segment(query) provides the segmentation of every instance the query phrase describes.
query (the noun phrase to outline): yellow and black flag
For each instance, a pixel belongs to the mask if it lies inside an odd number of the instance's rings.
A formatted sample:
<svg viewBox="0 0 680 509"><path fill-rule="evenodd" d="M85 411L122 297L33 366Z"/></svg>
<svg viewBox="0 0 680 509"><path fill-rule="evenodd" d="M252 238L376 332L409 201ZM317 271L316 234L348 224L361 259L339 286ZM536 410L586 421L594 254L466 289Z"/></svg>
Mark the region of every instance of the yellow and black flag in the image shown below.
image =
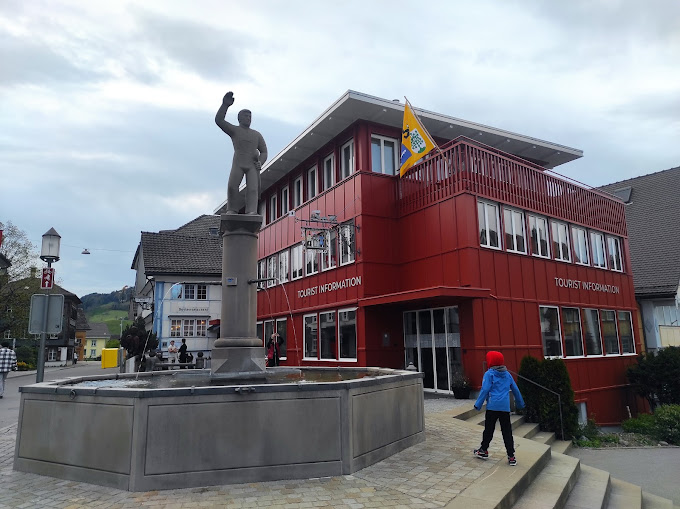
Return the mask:
<svg viewBox="0 0 680 509"><path fill-rule="evenodd" d="M406 100L403 122L400 158L400 177L403 177L406 172L417 162L433 149L438 147L415 114L408 100Z"/></svg>

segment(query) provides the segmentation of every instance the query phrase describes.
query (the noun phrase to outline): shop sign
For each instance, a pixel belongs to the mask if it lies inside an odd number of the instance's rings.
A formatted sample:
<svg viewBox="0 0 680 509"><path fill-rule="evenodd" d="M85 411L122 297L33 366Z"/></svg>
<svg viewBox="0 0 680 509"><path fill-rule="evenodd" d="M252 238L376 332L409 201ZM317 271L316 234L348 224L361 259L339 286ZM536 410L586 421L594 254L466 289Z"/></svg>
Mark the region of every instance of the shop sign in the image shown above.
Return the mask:
<svg viewBox="0 0 680 509"><path fill-rule="evenodd" d="M601 292L605 293L620 294L619 286L579 280L554 277L556 286L563 288L594 291L595 292Z"/></svg>
<svg viewBox="0 0 680 509"><path fill-rule="evenodd" d="M178 312L206 312L208 311L208 307L187 307L182 306L178 307Z"/></svg>
<svg viewBox="0 0 680 509"><path fill-rule="evenodd" d="M362 283L360 275L355 277L347 278L343 280L336 281L315 286L304 289L297 292L299 298L302 298L315 295L339 290L351 287L360 286Z"/></svg>

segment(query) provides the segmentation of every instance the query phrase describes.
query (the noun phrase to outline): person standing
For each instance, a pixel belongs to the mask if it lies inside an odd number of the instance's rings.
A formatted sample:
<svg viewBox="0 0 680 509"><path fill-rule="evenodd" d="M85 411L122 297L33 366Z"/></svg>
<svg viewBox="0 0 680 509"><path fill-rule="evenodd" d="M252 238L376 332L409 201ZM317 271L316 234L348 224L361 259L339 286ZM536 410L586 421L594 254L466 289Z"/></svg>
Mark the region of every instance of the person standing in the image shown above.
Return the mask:
<svg viewBox="0 0 680 509"><path fill-rule="evenodd" d="M179 362L182 363L186 363L187 361L187 350L186 339L182 337L182 344L179 348L178 353L179 351ZM181 366L182 369L186 366Z"/></svg>
<svg viewBox="0 0 680 509"><path fill-rule="evenodd" d="M175 344L175 340L171 340L169 345L168 348L168 358L169 362L174 363L177 361L177 357L178 349Z"/></svg>
<svg viewBox="0 0 680 509"><path fill-rule="evenodd" d="M280 346L282 345L283 341L278 333L273 333L271 336L267 346L267 367L272 367L279 366L279 362Z"/></svg>
<svg viewBox="0 0 680 509"><path fill-rule="evenodd" d="M3 398L4 393L5 381L8 375L9 371L17 371L17 360L15 352L9 348L9 342L3 341L0 350L0 399Z"/></svg>
<svg viewBox="0 0 680 509"><path fill-rule="evenodd" d="M475 449L473 453L477 458L488 459L488 448L493 437L496 421L499 420L508 459L509 466L516 466L517 462L515 457L514 444L510 419L510 408L509 391L512 390L518 408L523 408L525 405L521 394L512 376L507 370L502 353L495 351L489 351L486 356L487 370L483 377L482 386L479 396L474 405L475 409L479 411L485 401L487 406L485 418L485 426L482 441L479 449Z"/></svg>

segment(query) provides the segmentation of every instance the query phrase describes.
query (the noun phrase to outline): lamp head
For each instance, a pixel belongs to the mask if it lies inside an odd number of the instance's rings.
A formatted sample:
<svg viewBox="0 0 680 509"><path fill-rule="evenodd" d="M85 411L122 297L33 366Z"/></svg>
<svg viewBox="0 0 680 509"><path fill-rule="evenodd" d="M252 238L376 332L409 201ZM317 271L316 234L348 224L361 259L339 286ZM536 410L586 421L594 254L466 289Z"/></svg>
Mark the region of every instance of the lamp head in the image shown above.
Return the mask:
<svg viewBox="0 0 680 509"><path fill-rule="evenodd" d="M59 260L60 242L61 237L54 228L50 228L42 237L42 245L40 257L43 261L50 263L55 262Z"/></svg>

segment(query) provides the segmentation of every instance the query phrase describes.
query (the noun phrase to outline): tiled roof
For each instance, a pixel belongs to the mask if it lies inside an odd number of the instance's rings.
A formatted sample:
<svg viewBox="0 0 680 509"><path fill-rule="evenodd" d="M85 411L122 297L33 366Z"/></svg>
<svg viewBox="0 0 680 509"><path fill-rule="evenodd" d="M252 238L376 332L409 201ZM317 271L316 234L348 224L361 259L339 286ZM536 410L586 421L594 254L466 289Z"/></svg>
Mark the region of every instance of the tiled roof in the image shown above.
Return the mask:
<svg viewBox="0 0 680 509"><path fill-rule="evenodd" d="M635 291L637 296L672 296L677 292L680 281L680 167L679 167L606 185L600 188L612 194L628 195L629 199L625 209L634 279Z"/></svg>
<svg viewBox="0 0 680 509"><path fill-rule="evenodd" d="M108 339L111 335L107 326L106 323L98 322L94 322L90 324L91 328L87 333L87 338L103 338Z"/></svg>
<svg viewBox="0 0 680 509"><path fill-rule="evenodd" d="M158 233L173 233L190 236L199 237L212 237L211 232L211 228L215 233L219 230L220 224L220 215L206 215L204 214L180 227L175 230L163 230Z"/></svg>
<svg viewBox="0 0 680 509"><path fill-rule="evenodd" d="M77 308L76 330L90 330L91 328L88 321L84 311L82 308Z"/></svg>
<svg viewBox="0 0 680 509"><path fill-rule="evenodd" d="M160 233L142 232L140 245L144 263L145 272L148 276L156 274L176 274L193 275L220 276L222 260L222 239L218 237L206 237L182 235L175 233Z"/></svg>

